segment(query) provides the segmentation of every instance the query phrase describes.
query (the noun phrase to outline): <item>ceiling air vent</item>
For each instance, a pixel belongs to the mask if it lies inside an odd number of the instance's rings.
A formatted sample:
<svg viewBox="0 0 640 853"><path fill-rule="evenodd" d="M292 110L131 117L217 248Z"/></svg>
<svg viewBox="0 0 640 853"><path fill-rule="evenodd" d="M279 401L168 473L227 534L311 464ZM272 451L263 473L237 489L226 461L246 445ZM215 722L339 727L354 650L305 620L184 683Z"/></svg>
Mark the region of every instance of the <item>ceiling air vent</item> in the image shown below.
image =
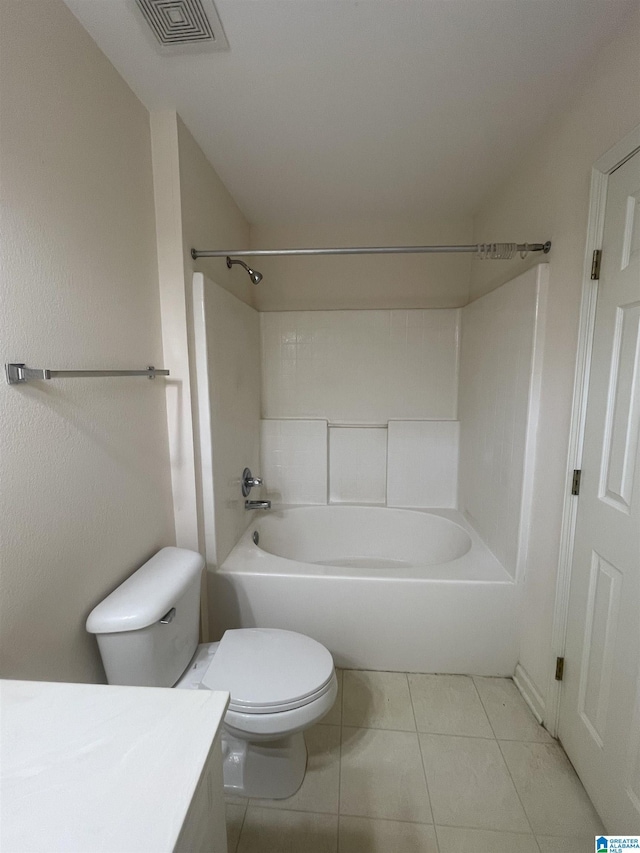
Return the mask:
<svg viewBox="0 0 640 853"><path fill-rule="evenodd" d="M164 48L182 48L186 46L198 46L202 48L216 50L225 49L229 47L218 15L212 0L136 0L136 4L153 32L159 44Z"/></svg>

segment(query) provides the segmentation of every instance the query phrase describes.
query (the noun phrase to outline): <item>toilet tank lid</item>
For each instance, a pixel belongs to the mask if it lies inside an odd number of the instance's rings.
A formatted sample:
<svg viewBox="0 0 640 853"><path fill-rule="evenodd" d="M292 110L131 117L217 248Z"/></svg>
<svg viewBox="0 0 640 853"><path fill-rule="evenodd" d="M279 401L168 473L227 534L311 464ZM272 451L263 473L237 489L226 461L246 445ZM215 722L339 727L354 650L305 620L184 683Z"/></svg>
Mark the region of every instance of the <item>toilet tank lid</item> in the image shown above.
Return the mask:
<svg viewBox="0 0 640 853"><path fill-rule="evenodd" d="M158 621L170 610L192 582L199 577L204 566L204 559L198 552L174 547L165 547L152 557L91 611L87 619L86 630L93 634L114 633L142 629Z"/></svg>

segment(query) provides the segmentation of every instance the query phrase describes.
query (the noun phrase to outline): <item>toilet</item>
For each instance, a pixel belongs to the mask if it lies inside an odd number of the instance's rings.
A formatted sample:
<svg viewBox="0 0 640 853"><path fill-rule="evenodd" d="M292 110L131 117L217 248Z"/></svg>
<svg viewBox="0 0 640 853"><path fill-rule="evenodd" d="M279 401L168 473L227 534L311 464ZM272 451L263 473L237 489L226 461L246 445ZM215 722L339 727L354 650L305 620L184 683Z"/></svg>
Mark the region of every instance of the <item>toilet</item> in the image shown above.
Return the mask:
<svg viewBox="0 0 640 853"><path fill-rule="evenodd" d="M337 682L332 656L324 646L303 634L279 629L240 629L227 631L219 642L198 645L201 577L205 562L199 553L169 546L161 550L93 609L86 622L87 631L95 634L109 684L229 691L230 703L223 722L222 739L224 785L226 793L247 797L280 799L291 796L301 786L308 761L303 731L318 722L333 706L337 693Z"/></svg>

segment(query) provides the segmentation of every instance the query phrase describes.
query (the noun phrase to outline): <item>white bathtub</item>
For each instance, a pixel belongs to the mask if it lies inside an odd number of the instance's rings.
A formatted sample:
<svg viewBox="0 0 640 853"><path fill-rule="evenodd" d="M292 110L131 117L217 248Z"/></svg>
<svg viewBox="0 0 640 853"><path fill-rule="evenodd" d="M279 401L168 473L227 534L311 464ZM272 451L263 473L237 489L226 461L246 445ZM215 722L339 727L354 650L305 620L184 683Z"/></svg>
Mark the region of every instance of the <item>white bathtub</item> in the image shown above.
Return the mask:
<svg viewBox="0 0 640 853"><path fill-rule="evenodd" d="M273 510L256 518L219 569L211 574L210 599L217 634L231 627L279 627L306 633L328 646L339 666L367 669L508 675L513 673L517 659L515 583L459 512L451 510L409 510L375 507L331 505Z"/></svg>

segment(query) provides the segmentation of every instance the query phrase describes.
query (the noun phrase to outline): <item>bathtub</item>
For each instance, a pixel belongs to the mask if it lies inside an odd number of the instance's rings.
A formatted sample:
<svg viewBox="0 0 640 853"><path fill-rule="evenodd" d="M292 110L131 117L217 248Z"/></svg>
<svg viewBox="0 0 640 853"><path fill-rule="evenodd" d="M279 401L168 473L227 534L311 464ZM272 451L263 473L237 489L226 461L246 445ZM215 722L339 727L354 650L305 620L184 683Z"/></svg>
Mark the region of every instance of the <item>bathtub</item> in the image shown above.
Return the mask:
<svg viewBox="0 0 640 853"><path fill-rule="evenodd" d="M276 509L256 517L221 566L210 574L210 605L216 634L233 627L277 627L298 631L317 639L330 649L338 666L362 669L502 675L512 675L517 661L516 584L459 512L452 510L411 510L362 506L331 505Z"/></svg>

